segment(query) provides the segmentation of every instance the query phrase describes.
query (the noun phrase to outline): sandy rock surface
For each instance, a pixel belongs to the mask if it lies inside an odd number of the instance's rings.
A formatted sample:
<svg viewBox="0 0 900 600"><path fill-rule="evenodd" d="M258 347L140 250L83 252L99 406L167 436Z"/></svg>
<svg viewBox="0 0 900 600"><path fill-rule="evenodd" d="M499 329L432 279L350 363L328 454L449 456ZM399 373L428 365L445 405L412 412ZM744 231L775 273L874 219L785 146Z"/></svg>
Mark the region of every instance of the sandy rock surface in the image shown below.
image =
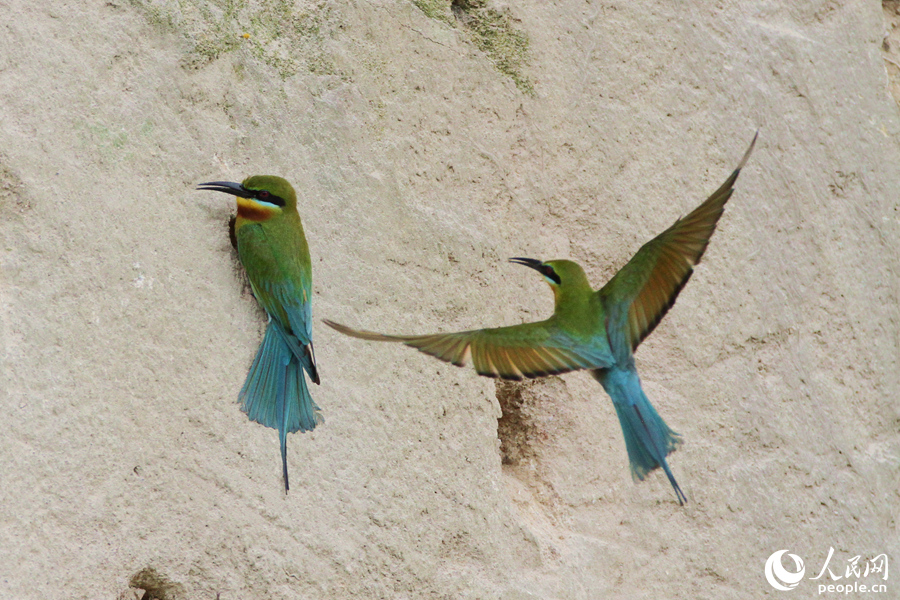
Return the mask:
<svg viewBox="0 0 900 600"><path fill-rule="evenodd" d="M0 597L7 599L96 598L231 599L713 599L783 597L763 577L766 558L781 548L803 557L808 574L794 593L813 598L830 547L835 575L856 555L900 561L900 109L900 14L897 2L501 1L311 1L113 0L80 2L11 0L0 4L0 405ZM510 256L576 259L598 288L644 243L704 199L731 172L758 127L760 140L700 266L668 315L636 353L644 390L685 444L669 460L690 501L681 509L661 472L632 484L620 428L608 397L586 372L503 385L404 348L349 339L322 325L321 317L388 332L450 331L538 320L550 314L553 297L536 273L505 261ZM236 180L255 173L281 174L296 186L314 265L314 336L323 384L311 390L327 421L311 434L289 436L292 492L283 492L276 431L249 422L234 401L266 325L226 234L232 199L193 190L203 180ZM834 582L887 583L882 598L900 597L900 581L871 575Z"/></svg>

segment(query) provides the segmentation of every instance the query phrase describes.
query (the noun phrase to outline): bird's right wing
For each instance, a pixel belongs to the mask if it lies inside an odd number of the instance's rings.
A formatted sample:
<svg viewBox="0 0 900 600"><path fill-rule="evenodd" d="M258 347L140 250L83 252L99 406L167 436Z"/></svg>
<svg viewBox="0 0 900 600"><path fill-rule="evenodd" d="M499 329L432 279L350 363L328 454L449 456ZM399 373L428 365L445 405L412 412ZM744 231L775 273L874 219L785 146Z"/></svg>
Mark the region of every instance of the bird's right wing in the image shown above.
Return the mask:
<svg viewBox="0 0 900 600"><path fill-rule="evenodd" d="M514 326L452 333L406 336L387 335L354 329L325 319L326 324L344 334L366 340L400 342L439 359L463 367L470 357L477 372L481 375L511 380L539 377L583 369L606 367L612 362L608 351L596 350L559 332L545 322L531 323Z"/></svg>
<svg viewBox="0 0 900 600"><path fill-rule="evenodd" d="M726 203L732 194L736 179L749 158L756 141L756 135L738 166L724 183L706 200L691 212L638 250L635 255L598 293L603 296L609 315L619 314L627 307L626 341L630 346L632 351L650 334L674 303L681 290L692 274L693 266L699 262L722 214Z"/></svg>

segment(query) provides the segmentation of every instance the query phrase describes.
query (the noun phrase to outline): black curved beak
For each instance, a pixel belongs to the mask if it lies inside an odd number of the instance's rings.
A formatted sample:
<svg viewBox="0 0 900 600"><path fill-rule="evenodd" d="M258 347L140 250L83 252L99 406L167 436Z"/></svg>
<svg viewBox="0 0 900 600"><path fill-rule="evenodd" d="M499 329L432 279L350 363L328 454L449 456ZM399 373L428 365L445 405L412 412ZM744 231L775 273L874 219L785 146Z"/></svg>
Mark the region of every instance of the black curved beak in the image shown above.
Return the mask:
<svg viewBox="0 0 900 600"><path fill-rule="evenodd" d="M523 265L539 271L543 273L542 269L544 265L542 261L536 259L528 258L516 257L507 259L512 263Z"/></svg>
<svg viewBox="0 0 900 600"><path fill-rule="evenodd" d="M206 191L216 191L246 198L250 198L254 197L254 193L248 190L238 183L222 181L213 181L215 182L200 183L196 189Z"/></svg>

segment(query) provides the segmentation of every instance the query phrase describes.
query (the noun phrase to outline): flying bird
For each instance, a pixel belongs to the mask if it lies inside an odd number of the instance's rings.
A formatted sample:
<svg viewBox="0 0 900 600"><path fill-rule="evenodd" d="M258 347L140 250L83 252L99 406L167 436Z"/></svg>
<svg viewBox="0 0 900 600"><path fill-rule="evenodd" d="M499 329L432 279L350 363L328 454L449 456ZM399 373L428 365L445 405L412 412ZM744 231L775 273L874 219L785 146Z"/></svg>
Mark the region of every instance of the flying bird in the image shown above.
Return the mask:
<svg viewBox="0 0 900 600"><path fill-rule="evenodd" d="M640 248L632 258L607 284L595 292L581 266L569 260L542 261L530 258L510 258L510 262L526 266L539 272L553 291L555 303L553 316L543 321L505 327L425 335L388 335L355 329L327 320L326 324L347 335L367 340L400 342L454 365L464 366L470 358L477 374L510 380L540 377L587 369L612 399L623 432L633 478L641 481L653 470L661 466L675 491L679 505L688 501L665 460L681 443L681 436L670 429L654 408L642 390L634 359L634 352L672 306L700 260L733 191L735 182L750 156L756 141L756 134L738 166L721 186L697 208Z"/></svg>
<svg viewBox="0 0 900 600"><path fill-rule="evenodd" d="M248 275L254 296L268 314L268 324L263 339L238 397L243 411L253 421L278 430L279 434L285 492L289 490L286 443L287 433L313 430L322 420L319 409L311 398L305 377L320 384L312 342L311 291L311 258L297 208L296 192L287 180L277 176L255 175L239 183L218 181L200 184L197 189L222 192L237 197L237 215L232 224L232 238L235 242L240 260Z"/></svg>

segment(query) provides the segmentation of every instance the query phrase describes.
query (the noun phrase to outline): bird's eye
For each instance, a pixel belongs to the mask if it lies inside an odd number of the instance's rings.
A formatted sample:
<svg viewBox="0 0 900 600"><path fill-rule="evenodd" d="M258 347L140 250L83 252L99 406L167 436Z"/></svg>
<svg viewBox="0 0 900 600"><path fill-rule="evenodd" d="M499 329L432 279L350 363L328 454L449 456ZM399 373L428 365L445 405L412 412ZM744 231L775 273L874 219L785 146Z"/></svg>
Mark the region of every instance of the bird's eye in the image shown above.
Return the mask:
<svg viewBox="0 0 900 600"><path fill-rule="evenodd" d="M284 199L268 191L264 190L260 190L255 192L255 198L261 201L280 207L284 207L285 203Z"/></svg>
<svg viewBox="0 0 900 600"><path fill-rule="evenodd" d="M561 284L561 279L552 267L548 265L544 265L541 271L544 276L553 281L557 284Z"/></svg>

